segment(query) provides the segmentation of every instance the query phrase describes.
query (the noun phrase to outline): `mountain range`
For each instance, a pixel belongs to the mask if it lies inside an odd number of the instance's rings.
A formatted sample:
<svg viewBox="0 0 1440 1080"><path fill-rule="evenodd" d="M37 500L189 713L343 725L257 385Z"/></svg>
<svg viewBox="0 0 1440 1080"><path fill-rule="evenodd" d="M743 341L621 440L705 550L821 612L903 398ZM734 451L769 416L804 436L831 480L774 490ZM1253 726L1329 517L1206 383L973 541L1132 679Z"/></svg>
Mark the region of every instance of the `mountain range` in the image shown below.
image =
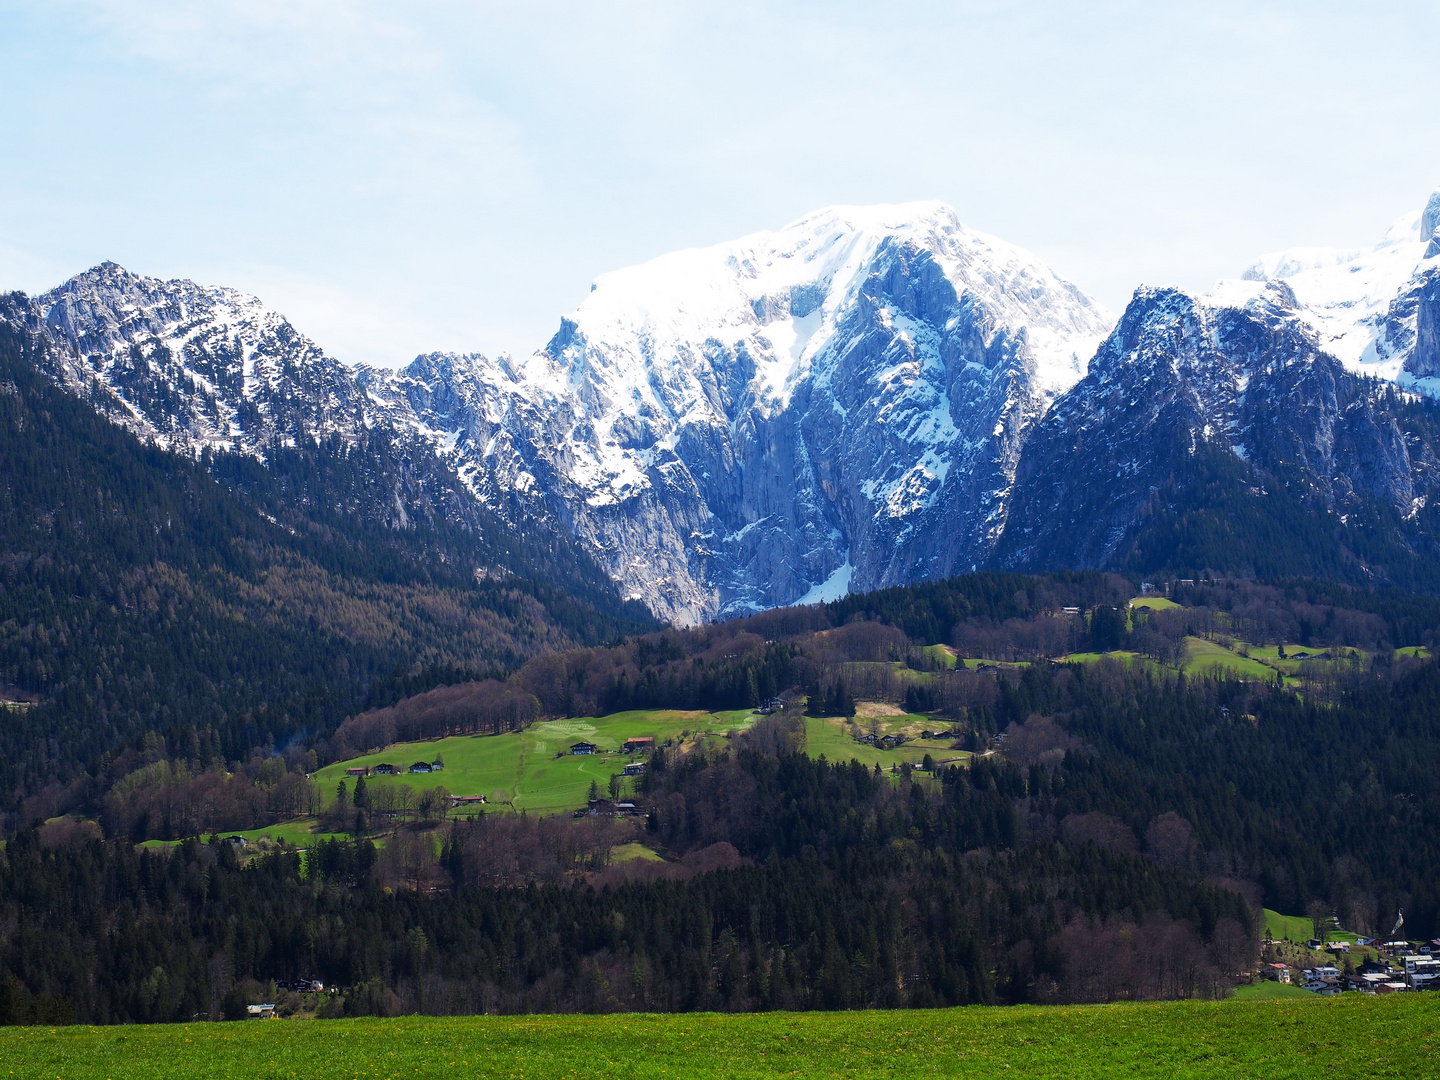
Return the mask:
<svg viewBox="0 0 1440 1080"><path fill-rule="evenodd" d="M233 473L238 459L283 472L293 497L399 536L430 528L415 555L457 565L478 581L545 578L583 590L601 610L637 600L662 620L688 623L979 569L1117 568L1139 573L1323 574L1366 584L1440 585L1433 563L1440 427L1440 191L1369 250L1305 249L1269 255L1207 294L1142 286L1118 318L1027 252L967 227L942 203L821 209L785 227L604 275L546 345L527 358L432 352L399 369L346 366L257 299L229 289L140 277L107 262L38 297L7 296L1 319L41 344L36 361L49 379L155 446ZM329 487L306 488L281 464L311 446L364 459L345 499Z"/></svg>

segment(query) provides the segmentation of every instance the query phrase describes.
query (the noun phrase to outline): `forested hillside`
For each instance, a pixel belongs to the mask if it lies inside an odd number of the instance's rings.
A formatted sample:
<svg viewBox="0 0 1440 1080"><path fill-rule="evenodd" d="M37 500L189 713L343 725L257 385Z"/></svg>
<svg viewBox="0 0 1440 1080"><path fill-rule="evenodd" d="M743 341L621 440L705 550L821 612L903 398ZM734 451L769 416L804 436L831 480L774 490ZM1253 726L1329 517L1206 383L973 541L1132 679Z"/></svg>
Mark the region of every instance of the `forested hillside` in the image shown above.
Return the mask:
<svg viewBox="0 0 1440 1080"><path fill-rule="evenodd" d="M85 797L84 777L151 732L207 763L241 759L255 746L275 747L298 735L320 732L431 667L481 674L508 671L542 650L603 641L647 624L641 612L623 604L591 563L542 529L523 539L477 511L455 520L442 516L392 529L356 525L359 501L387 497L388 467L384 445L277 447L271 472L240 458L197 462L142 444L36 372L37 342L7 323L0 326L0 692L13 703L0 736L0 783L19 798L50 790L35 812L52 813ZM510 572L501 580L477 580L476 570L502 561Z"/></svg>
<svg viewBox="0 0 1440 1080"><path fill-rule="evenodd" d="M654 778L666 808L656 827L682 861L661 865L653 877L597 890L572 874L597 865L618 833L606 822L557 822L553 831L526 829L523 819L487 818L376 853L369 841L261 857L240 869L227 842L188 842L172 853L142 852L116 842L46 850L32 833L10 842L0 883L0 912L19 918L19 931L0 943L0 969L13 973L12 1009L64 1011L89 1022L178 1020L235 1009L272 979L317 977L352 989L329 1002L330 1013L475 1012L895 1007L1114 996L1212 996L1224 991L1224 972L1249 961L1253 916L1241 895L1197 882L1188 870L1090 844L1029 843L1017 831L1015 804L1027 781L1013 765L949 771L936 786L897 785L865 769L816 763L788 749L786 723L777 719L719 760L696 760ZM1127 960L1110 975L1110 990L1090 985L1084 931L1091 919L1132 940ZM687 821L725 821L736 842L715 842ZM95 884L79 891L62 884L78 877Z"/></svg>

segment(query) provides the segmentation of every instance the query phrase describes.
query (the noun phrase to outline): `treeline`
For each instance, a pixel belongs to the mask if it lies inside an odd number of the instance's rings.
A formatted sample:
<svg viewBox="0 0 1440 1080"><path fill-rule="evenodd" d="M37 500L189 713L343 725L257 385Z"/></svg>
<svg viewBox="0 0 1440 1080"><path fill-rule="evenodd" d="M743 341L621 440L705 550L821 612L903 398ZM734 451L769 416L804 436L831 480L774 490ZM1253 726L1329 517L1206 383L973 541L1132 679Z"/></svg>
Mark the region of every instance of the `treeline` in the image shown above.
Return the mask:
<svg viewBox="0 0 1440 1080"><path fill-rule="evenodd" d="M774 611L712 625L636 636L611 646L547 653L530 660L505 682L492 679L439 689L347 719L331 738L316 743L323 761L335 760L397 741L459 733L508 731L543 717L602 715L631 709L668 708L715 710L753 707L790 691L808 697L816 714L850 714L856 699L887 701L960 721L994 701L999 673L956 669L926 646L934 641L905 631L969 612L937 636L961 656L1004 662L1030 661L1088 651L1131 650L1172 667L1184 661L1186 637L1352 647L1376 652L1382 664L1391 646L1429 642L1440 624L1440 599L1244 581L1208 581L1174 588L1181 607L1155 611L1124 608L1132 587L1111 574L1029 576L983 574L851 598L830 605ZM1317 665L1303 672L1315 694L1328 699L1337 692L1337 672Z"/></svg>
<svg viewBox="0 0 1440 1080"><path fill-rule="evenodd" d="M1119 575L1089 571L1032 574L970 573L945 580L889 588L866 594L852 595L824 605L830 625L842 625L857 619L876 621L898 628L920 643L949 643L957 626L972 620L997 624L1012 619L1029 619L1041 613L1062 611L1066 607L1089 609L1098 606L1119 606L1135 594L1134 584Z"/></svg>
<svg viewBox="0 0 1440 1080"><path fill-rule="evenodd" d="M403 700L393 706L371 711L345 720L323 747L327 760L343 759L399 742L438 738L458 734L497 734L522 728L541 716L540 702L533 694L495 679L441 687Z"/></svg>
<svg viewBox="0 0 1440 1080"><path fill-rule="evenodd" d="M558 1010L827 1008L1218 995L1253 962L1258 905L1296 912L1320 901L1354 932L1385 931L1399 907L1413 936L1440 931L1440 901L1428 870L1440 856L1440 667L1425 661L1365 672L1324 706L1269 685L1165 674L1105 661L1091 666L1036 665L989 681L993 699L971 708L971 723L1005 735L1002 751L961 769L891 771L808 759L797 707L716 748L654 758L636 793L649 810L645 840L671 856L667 863L606 865L613 845L636 838L635 823L510 815L402 828L379 852L364 841L320 844L308 855L257 855L240 867L229 844L187 841L167 855L75 832L24 832L8 843L0 870L0 923L17 929L0 940L0 983L14 979L10 998L93 1022L224 1015L229 1001L277 979L317 977L352 989L325 1005L330 1014ZM255 780L275 784L280 766L263 759ZM888 648L873 631L849 647Z"/></svg>

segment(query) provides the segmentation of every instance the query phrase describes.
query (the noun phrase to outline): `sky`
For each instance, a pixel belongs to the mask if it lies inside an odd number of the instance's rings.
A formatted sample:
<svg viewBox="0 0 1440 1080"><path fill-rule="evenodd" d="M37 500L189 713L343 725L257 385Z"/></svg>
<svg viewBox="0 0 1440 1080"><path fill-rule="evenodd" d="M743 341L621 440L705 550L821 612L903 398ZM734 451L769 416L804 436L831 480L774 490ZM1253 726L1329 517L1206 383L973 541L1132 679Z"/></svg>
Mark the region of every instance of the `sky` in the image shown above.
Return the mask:
<svg viewBox="0 0 1440 1080"><path fill-rule="evenodd" d="M1440 184L1440 3L844 3L380 3L307 0L0 0L0 288L40 292L107 258L141 274L234 286L259 296L341 360L395 366L431 349L528 353L544 344L601 273L673 251L779 227L822 205L943 199L971 226L1027 248L1117 312L1140 283L1206 288L1268 251L1295 246L1368 246Z"/></svg>

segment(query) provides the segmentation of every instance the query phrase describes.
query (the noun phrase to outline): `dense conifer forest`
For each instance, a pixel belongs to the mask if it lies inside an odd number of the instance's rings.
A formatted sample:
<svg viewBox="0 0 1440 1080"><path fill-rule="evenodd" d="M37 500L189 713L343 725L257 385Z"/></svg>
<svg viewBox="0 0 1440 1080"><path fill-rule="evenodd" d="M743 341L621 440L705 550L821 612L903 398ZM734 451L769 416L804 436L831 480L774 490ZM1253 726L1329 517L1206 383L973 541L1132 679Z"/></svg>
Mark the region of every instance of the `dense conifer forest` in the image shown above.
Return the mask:
<svg viewBox="0 0 1440 1080"><path fill-rule="evenodd" d="M1193 507L1157 510L1120 573L973 574L686 629L656 627L563 538L540 525L523 537L480 508L408 520L403 528L366 512L398 490L442 489L437 475L404 473L384 443L275 447L266 464L218 453L193 461L141 444L36 372L33 342L0 325L0 773L5 846L0 856L0 1022L160 1022L235 1015L276 982L315 978L335 987L324 1014L892 1007L1220 996L1256 957L1260 905L1295 912L1320 903L1356 933L1383 932L1402 908L1412 935L1439 934L1440 670L1419 648L1436 644L1440 607L1423 564L1399 573L1399 523L1375 518L1373 533L1389 582L1380 588L1348 557L1324 564L1324 520L1276 500L1254 521L1230 504L1237 477L1218 471ZM626 820L488 812L454 823L437 797L402 820L358 792L335 801L311 779L317 768L399 742L464 734L497 739L542 720L645 709L750 710L766 702L771 715L730 739L657 750L633 785L642 813ZM969 764L882 767L807 754L807 717L849 717L863 700L928 714ZM1245 676L1186 663L1193 642L1226 651L1299 644L1326 657ZM315 814L342 838L258 853L239 851L222 834ZM1195 569L1154 606L1130 608L1145 569ZM643 841L664 860L613 862L618 846ZM1251 576L1223 575L1222 551L1253 561ZM370 812L395 822L379 842L365 835Z"/></svg>

